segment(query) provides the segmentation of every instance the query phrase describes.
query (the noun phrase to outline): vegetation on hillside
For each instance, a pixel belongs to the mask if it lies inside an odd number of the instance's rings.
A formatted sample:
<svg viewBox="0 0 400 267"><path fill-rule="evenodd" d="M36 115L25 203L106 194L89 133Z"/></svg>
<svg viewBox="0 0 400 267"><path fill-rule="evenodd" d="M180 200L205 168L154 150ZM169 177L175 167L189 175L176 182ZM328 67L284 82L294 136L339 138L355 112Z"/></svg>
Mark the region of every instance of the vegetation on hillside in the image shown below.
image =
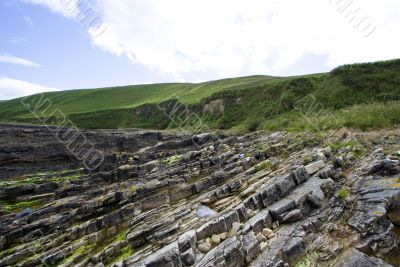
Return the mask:
<svg viewBox="0 0 400 267"><path fill-rule="evenodd" d="M42 112L45 117L55 115L45 122L57 124L64 121L54 110L58 108L70 118L78 127L89 128L144 128L167 129L180 127L189 128L183 117L195 117L208 127L219 129L233 129L241 131L251 131L260 129L273 130L308 130L319 131L343 126L364 129L372 129L394 127L400 125L400 59L380 62L340 66L329 73L290 77L254 76L221 80L197 84L158 84L84 90L75 90L47 93L42 96L51 100L52 104L50 108L42 107L38 109L38 114ZM21 103L21 99L0 102L0 122L10 122L41 123ZM213 112L204 108L215 100L220 100L223 112ZM33 103L39 99L37 95L24 100ZM165 107L164 111L157 106ZM166 117L165 110L170 115Z"/></svg>

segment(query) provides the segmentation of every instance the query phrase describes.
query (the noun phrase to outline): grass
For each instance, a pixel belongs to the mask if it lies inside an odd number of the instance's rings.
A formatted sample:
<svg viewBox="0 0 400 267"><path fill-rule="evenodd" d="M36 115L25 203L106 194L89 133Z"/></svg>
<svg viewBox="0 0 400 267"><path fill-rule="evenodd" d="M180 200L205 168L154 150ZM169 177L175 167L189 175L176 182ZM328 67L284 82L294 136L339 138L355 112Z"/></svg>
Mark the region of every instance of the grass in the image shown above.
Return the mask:
<svg viewBox="0 0 400 267"><path fill-rule="evenodd" d="M7 201L1 201L0 204L3 205L5 210L11 212L19 212L27 208L35 208L39 207L42 203L40 200L24 201L20 202L11 200Z"/></svg>
<svg viewBox="0 0 400 267"><path fill-rule="evenodd" d="M70 118L79 128L135 128L158 129L191 128L185 119L190 117L213 129L230 129L243 132L262 130L313 131L318 132L341 127L356 128L366 130L398 127L400 123L400 59L370 63L347 65L339 67L328 73L288 77L254 76L220 80L196 84L185 83L140 85L86 90L73 90L47 93L43 96L50 99L53 105L42 114L44 118L53 115L46 123L55 124L62 122L60 114L54 116L53 112L57 107ZM0 117L2 122L41 123L21 103L21 99L0 102ZM204 111L204 105L215 99L223 100L224 112L221 116ZM39 101L37 95L27 99L34 107ZM183 123L179 125L170 122L171 117ZM181 108L175 113L178 100ZM39 113L46 108L41 106Z"/></svg>
<svg viewBox="0 0 400 267"><path fill-rule="evenodd" d="M76 174L62 176L62 174L68 171L54 172L42 173L38 173L30 175L23 176L11 179L8 179L4 181L0 182L0 188L13 187L13 186L24 185L28 185L41 184L45 182L59 182L69 180L74 180L78 179L83 175L78 173Z"/></svg>
<svg viewBox="0 0 400 267"><path fill-rule="evenodd" d="M256 165L254 168L255 172L258 172L262 170L274 170L275 168L275 167L270 160L266 160L268 161L265 161Z"/></svg>

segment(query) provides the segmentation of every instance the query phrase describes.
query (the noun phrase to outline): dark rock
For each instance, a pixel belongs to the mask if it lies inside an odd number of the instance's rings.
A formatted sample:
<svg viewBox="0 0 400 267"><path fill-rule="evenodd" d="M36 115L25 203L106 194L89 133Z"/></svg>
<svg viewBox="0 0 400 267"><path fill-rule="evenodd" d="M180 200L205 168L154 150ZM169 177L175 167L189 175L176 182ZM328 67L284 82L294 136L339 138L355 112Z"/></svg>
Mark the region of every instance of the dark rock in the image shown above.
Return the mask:
<svg viewBox="0 0 400 267"><path fill-rule="evenodd" d="M287 262L291 265L295 263L303 257L306 253L306 246L305 241L301 238L297 237L293 237L295 238L290 239L285 245L282 252L285 260Z"/></svg>
<svg viewBox="0 0 400 267"><path fill-rule="evenodd" d="M400 165L398 160L393 160L385 159L385 160L377 162L367 171L368 176L369 175L374 174L378 174L382 176L389 175L395 175L400 173Z"/></svg>
<svg viewBox="0 0 400 267"><path fill-rule="evenodd" d="M341 258L341 260L334 266L339 267L373 267L377 266L384 267L392 267L392 265L388 264L385 262L381 260L374 257L370 257L367 255L361 252L356 249L349 249Z"/></svg>
<svg viewBox="0 0 400 267"><path fill-rule="evenodd" d="M283 220L284 224L285 223L295 222L301 220L303 217L303 215L300 209L295 209L284 215Z"/></svg>

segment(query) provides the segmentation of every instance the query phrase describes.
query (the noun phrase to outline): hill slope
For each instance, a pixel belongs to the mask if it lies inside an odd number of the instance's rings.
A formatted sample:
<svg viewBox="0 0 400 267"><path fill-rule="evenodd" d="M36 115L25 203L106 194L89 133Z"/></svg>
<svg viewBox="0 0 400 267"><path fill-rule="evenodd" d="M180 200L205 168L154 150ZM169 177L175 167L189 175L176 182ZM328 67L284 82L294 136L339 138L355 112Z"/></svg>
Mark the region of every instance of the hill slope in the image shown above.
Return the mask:
<svg viewBox="0 0 400 267"><path fill-rule="evenodd" d="M226 129L234 128L244 130L267 129L298 129L317 130L336 127L340 125L365 129L372 128L392 127L400 123L400 60L392 60L372 63L346 65L335 69L329 73L292 77L253 76L221 80L197 84L184 83L140 85L110 88L74 90L46 93L41 97L51 100L51 106L38 108L38 112L42 118L55 115L54 110L58 108L70 118L77 126L85 128L123 128L128 127L164 129L165 128L190 127L188 121L179 126L176 119L171 122L169 118L179 118L182 123L182 111L188 118L190 113L196 114L207 127ZM21 103L21 99L0 102L0 122L14 122L41 123ZM24 100L35 104L38 100L39 96L35 95ZM57 115L46 121L56 123L62 120ZM165 115L157 106L161 106L170 116ZM172 113L179 106L181 112ZM183 104L188 106L188 110L184 110Z"/></svg>

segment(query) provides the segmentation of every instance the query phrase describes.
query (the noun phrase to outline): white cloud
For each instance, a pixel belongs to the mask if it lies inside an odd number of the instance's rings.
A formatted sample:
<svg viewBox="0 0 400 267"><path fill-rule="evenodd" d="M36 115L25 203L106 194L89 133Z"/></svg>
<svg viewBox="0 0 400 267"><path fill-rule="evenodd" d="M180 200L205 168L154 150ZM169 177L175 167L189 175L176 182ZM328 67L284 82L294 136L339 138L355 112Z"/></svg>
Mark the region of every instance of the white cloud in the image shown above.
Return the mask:
<svg viewBox="0 0 400 267"><path fill-rule="evenodd" d="M246 1L236 0L170 0L166 1L152 0L96 0L96 6L101 12L103 21L107 26L107 30L99 36L92 36L93 43L104 50L119 56L123 56L158 73L184 78L194 73L212 73L215 78L223 76L235 76L247 73L280 74L309 54L323 55L326 60L325 64L330 67L348 63L381 60L400 57L400 37L397 32L400 27L400 2L396 0L387 0L377 1L373 0L353 1L349 9L341 12L340 6L347 1L317 0L250 0ZM66 1L28 0L49 6L53 10L65 15L59 4ZM376 25L376 29L371 36L365 39L366 32ZM361 21L362 25L357 30L354 26ZM363 31L370 21L371 26Z"/></svg>
<svg viewBox="0 0 400 267"><path fill-rule="evenodd" d="M34 94L42 92L58 91L58 89L44 86L32 83L25 81L13 79L5 77L0 77L0 100L6 100Z"/></svg>
<svg viewBox="0 0 400 267"><path fill-rule="evenodd" d="M41 65L37 63L21 58L17 57L7 54L0 53L0 62L7 63L8 63L25 66L28 67L41 67Z"/></svg>

